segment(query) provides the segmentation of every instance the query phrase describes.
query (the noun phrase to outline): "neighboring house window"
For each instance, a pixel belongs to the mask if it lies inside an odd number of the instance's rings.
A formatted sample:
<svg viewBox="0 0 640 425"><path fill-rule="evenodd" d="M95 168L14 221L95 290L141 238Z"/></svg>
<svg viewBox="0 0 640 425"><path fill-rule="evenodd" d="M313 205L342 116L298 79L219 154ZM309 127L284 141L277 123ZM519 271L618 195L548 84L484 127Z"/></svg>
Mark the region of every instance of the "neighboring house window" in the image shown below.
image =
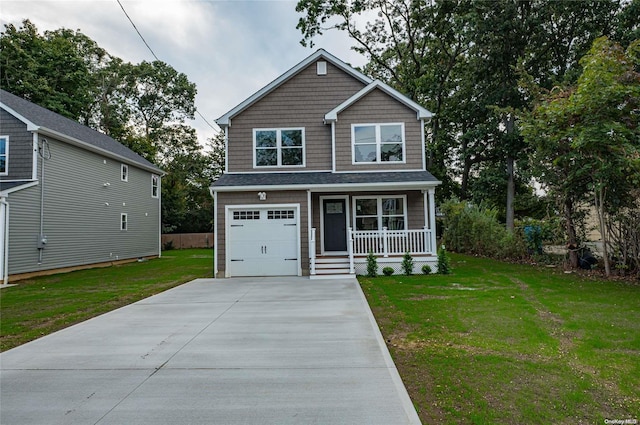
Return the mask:
<svg viewBox="0 0 640 425"><path fill-rule="evenodd" d="M151 177L152 197L154 198L158 198L159 194L159 176L155 175L152 175Z"/></svg>
<svg viewBox="0 0 640 425"><path fill-rule="evenodd" d="M0 175L8 175L8 160L9 140L8 136L0 136Z"/></svg>
<svg viewBox="0 0 640 425"><path fill-rule="evenodd" d="M128 228L128 217L127 213L121 213L120 228L122 231L126 231Z"/></svg>
<svg viewBox="0 0 640 425"><path fill-rule="evenodd" d="M304 166L304 129L298 128L292 128L288 129L254 129L254 167L273 167Z"/></svg>
<svg viewBox="0 0 640 425"><path fill-rule="evenodd" d="M127 182L128 180L128 165L124 164L121 164L121 181L123 181Z"/></svg>
<svg viewBox="0 0 640 425"><path fill-rule="evenodd" d="M383 226L390 230L404 230L406 221L406 196L385 196L383 197L354 197L354 208L355 226L356 230L382 230Z"/></svg>
<svg viewBox="0 0 640 425"><path fill-rule="evenodd" d="M404 162L404 123L391 123L387 124L352 124L353 163L399 162Z"/></svg>

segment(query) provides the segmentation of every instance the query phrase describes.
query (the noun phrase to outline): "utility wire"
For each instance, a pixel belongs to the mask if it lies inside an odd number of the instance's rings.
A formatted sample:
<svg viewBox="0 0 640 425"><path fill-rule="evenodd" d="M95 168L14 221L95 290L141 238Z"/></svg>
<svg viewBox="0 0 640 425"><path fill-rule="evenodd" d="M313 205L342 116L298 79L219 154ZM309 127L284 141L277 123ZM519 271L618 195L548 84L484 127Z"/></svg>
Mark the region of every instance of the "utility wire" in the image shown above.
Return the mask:
<svg viewBox="0 0 640 425"><path fill-rule="evenodd" d="M161 61L160 60L142 35L133 21L129 15L126 11L120 0L116 0L125 15L139 36L153 56L157 61ZM217 132L220 130L212 126L200 112L196 108L196 114L212 129Z"/></svg>
<svg viewBox="0 0 640 425"><path fill-rule="evenodd" d="M140 32L131 18L128 14L120 1L121 0L116 0L119 5L133 27L141 39L149 50L156 60L160 61L160 60L151 48Z"/></svg>

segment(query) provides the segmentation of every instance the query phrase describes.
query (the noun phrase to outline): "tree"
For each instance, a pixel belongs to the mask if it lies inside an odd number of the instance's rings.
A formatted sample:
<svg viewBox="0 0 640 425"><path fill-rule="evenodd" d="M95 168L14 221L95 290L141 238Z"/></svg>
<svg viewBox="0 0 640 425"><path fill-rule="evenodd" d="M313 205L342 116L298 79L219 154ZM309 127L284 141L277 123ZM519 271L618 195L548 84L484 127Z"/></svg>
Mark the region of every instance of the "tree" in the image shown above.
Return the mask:
<svg viewBox="0 0 640 425"><path fill-rule="evenodd" d="M80 120L89 109L94 97L96 82L94 78L95 72L110 60L109 55L92 40L78 31L63 29L48 31L41 35L29 20L24 20L20 29L11 24L5 25L5 30L0 39L0 77L4 89L74 120Z"/></svg>
<svg viewBox="0 0 640 425"><path fill-rule="evenodd" d="M569 243L575 246L577 242L573 223L576 204L591 198L596 209L603 242L605 273L610 275L608 230L606 225L607 215L614 214L634 202L633 192L640 184L640 129L637 116L640 105L640 78L638 57L637 53L640 49L640 39L633 42L625 52L622 47L604 36L595 41L587 55L580 61L583 70L575 87L553 92L546 96L522 122L523 133L527 141L535 147L537 153L538 177L564 205ZM577 266L577 258L572 258L572 265Z"/></svg>
<svg viewBox="0 0 640 425"><path fill-rule="evenodd" d="M313 38L330 29L345 30L354 41L354 49L364 54L369 61L364 71L384 81L436 113L427 133L431 142L427 148L429 169L445 182L439 195L455 193L462 199L468 198L471 182L488 165L503 164L507 204L504 208L511 223L519 170L527 169L528 153L519 133L517 118L520 110L529 108L532 100L519 90L518 83L522 70L530 74L539 85L548 88L566 79L573 83L579 74L578 60L597 36L615 31L623 33L624 22L633 22L630 4L619 0L568 2L498 0L490 1L360 0L299 0L296 11L303 13L297 26L303 33L303 45L312 45ZM377 16L365 25L361 24L363 12L376 12Z"/></svg>
<svg viewBox="0 0 640 425"><path fill-rule="evenodd" d="M207 189L215 172L221 172L218 168L209 170L213 161L202 152L194 129L184 123L189 118L194 118L196 86L186 76L165 63L160 61L131 64L110 55L87 36L64 28L39 34L35 26L27 19L19 29L9 24L0 38L0 77L4 89L107 134L168 172L162 184L163 230L206 231L211 229L211 200Z"/></svg>

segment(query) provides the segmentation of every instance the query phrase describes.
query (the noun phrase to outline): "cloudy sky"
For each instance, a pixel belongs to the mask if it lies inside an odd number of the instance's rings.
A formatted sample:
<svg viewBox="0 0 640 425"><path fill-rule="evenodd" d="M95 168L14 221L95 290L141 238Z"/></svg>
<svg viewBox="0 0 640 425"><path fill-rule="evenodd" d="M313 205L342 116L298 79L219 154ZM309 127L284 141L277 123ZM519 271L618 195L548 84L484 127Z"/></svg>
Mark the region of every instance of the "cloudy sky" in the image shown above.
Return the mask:
<svg viewBox="0 0 640 425"><path fill-rule="evenodd" d="M366 61L362 56L350 49L352 43L345 34L332 30L314 40L316 45L311 49L300 44L301 34L296 27L300 15L295 11L296 1L276 0L121 0L122 4L142 35L158 57L186 75L197 87L196 105L200 113L217 129L213 121L319 48L323 48L353 66L363 66ZM38 1L22 0L0 0L0 20L4 31L4 24L11 23L18 27L24 19L29 19L36 25L40 32L62 28L78 30L94 40L111 54L133 63L155 60L115 0ZM191 124L197 129L201 143L216 133L198 115Z"/></svg>

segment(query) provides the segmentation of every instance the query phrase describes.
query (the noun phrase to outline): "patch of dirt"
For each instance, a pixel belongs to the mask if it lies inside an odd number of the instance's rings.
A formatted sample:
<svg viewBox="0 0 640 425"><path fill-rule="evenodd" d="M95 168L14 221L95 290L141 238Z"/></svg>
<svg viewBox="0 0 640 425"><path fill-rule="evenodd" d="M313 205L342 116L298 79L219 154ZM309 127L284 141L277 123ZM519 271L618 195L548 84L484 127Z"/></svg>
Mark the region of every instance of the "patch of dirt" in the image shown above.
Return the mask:
<svg viewBox="0 0 640 425"><path fill-rule="evenodd" d="M426 295L422 295L406 298L403 299L406 301L420 301L432 299L448 299L452 297L448 296L432 295L428 295L424 294Z"/></svg>

